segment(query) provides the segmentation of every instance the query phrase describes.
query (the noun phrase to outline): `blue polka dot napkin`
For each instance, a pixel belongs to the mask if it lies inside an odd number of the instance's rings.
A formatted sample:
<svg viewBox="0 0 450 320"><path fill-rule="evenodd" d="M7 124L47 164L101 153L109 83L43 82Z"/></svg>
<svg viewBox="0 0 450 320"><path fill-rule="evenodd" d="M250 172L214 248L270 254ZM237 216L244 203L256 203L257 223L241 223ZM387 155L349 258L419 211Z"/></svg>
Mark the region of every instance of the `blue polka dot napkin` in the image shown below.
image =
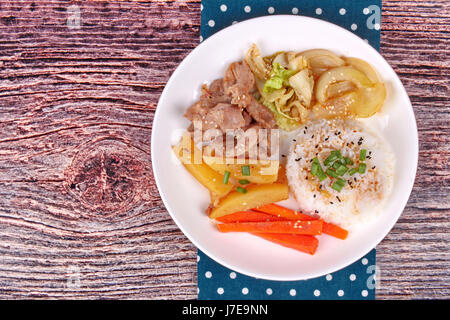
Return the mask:
<svg viewBox="0 0 450 320"><path fill-rule="evenodd" d="M375 299L376 252L374 248L366 256L347 267L331 274L314 279L298 281L271 281L254 278L237 273L220 265L198 250L198 299L203 300L285 300L344 299L348 300L365 299ZM379 50L381 19L381 0L280 0L276 1L262 0L202 0L201 9L201 31L200 42L216 32L234 23L256 17L274 14L285 14L300 15L318 18L334 23L353 32Z"/></svg>

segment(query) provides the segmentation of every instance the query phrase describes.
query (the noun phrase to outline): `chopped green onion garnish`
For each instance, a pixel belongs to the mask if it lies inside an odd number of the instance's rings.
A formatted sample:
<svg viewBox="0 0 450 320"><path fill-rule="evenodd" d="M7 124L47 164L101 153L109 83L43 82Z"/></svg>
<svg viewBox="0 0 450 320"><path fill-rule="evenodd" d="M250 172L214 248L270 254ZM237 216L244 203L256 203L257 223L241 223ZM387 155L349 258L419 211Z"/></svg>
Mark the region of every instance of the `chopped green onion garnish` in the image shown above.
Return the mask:
<svg viewBox="0 0 450 320"><path fill-rule="evenodd" d="M352 165L355 163L348 157L344 157L345 163L347 165Z"/></svg>
<svg viewBox="0 0 450 320"><path fill-rule="evenodd" d="M335 161L333 165L331 166L335 169L338 169L341 165L340 161Z"/></svg>
<svg viewBox="0 0 450 320"><path fill-rule="evenodd" d="M332 185L331 187L335 190L339 192L340 192L345 185L346 183L346 181L340 178L338 178Z"/></svg>
<svg viewBox="0 0 450 320"><path fill-rule="evenodd" d="M343 186L339 184L336 182L334 182L331 187L335 190L339 192L342 190Z"/></svg>
<svg viewBox="0 0 450 320"><path fill-rule="evenodd" d="M358 173L362 174L365 173L366 169L366 165L365 163L361 163L359 164L357 169Z"/></svg>
<svg viewBox="0 0 450 320"><path fill-rule="evenodd" d="M337 178L339 177L337 173L335 173L337 172L331 169L327 169L326 172L326 174L332 177Z"/></svg>
<svg viewBox="0 0 450 320"><path fill-rule="evenodd" d="M318 179L321 181L322 181L327 178L327 176L323 171L321 168L317 175Z"/></svg>
<svg viewBox="0 0 450 320"><path fill-rule="evenodd" d="M337 160L342 158L341 152L338 150L334 150L332 151L331 151L330 155L325 159L324 164L326 166L330 166L332 162L336 161Z"/></svg>
<svg viewBox="0 0 450 320"><path fill-rule="evenodd" d="M333 162L338 159L336 155L332 155L332 154L326 158L324 162L324 165L327 166L328 166Z"/></svg>
<svg viewBox="0 0 450 320"><path fill-rule="evenodd" d="M348 173L349 173L350 176L354 175L357 171L355 168L351 168L353 169L350 169Z"/></svg>
<svg viewBox="0 0 450 320"><path fill-rule="evenodd" d="M250 168L247 164L246 166L242 166L241 168L243 177L244 176L250 176Z"/></svg>
<svg viewBox="0 0 450 320"><path fill-rule="evenodd" d="M247 189L241 187L237 187L236 190L236 191L244 194L247 193Z"/></svg>
<svg viewBox="0 0 450 320"><path fill-rule="evenodd" d="M319 168L320 165L318 163L314 162L313 161L311 168L311 173L314 177L315 176L318 174Z"/></svg>
<svg viewBox="0 0 450 320"><path fill-rule="evenodd" d="M336 151L331 151L331 155L335 155L336 157L340 159L341 158L342 158L341 152L338 150L334 150Z"/></svg>
<svg viewBox="0 0 450 320"><path fill-rule="evenodd" d="M348 170L348 168L346 166L342 165L336 169L336 173L340 176L344 175Z"/></svg>
<svg viewBox="0 0 450 320"><path fill-rule="evenodd" d="M250 184L250 181L249 181L245 179L241 179L240 181L239 179L239 184L243 185Z"/></svg>
<svg viewBox="0 0 450 320"><path fill-rule="evenodd" d="M315 157L312 161L311 169L311 173L313 176L317 176L320 181L323 181L327 177L323 170L317 157Z"/></svg>
<svg viewBox="0 0 450 320"><path fill-rule="evenodd" d="M360 152L359 160L362 161L364 161L366 158L366 154L367 150L365 149L361 149Z"/></svg>
<svg viewBox="0 0 450 320"><path fill-rule="evenodd" d="M223 180L223 184L228 184L229 179L230 175L230 172L229 171L225 171L224 174Z"/></svg>

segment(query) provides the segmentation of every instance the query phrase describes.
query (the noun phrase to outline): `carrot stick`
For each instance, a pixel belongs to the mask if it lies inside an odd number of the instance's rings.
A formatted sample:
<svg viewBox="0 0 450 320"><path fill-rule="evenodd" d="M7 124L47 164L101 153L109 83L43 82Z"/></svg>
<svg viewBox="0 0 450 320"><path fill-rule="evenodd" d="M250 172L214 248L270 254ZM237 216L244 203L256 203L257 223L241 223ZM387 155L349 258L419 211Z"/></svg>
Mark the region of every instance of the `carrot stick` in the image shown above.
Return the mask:
<svg viewBox="0 0 450 320"><path fill-rule="evenodd" d="M319 240L315 237L311 235L293 234L288 234L266 233L252 233L255 235L280 245L313 255L316 251L318 246Z"/></svg>
<svg viewBox="0 0 450 320"><path fill-rule="evenodd" d="M307 221L312 220L317 220L317 219L311 216L301 213L302 212L292 210L275 204L267 204L269 205L265 205L255 208L254 210L274 215L278 217L283 218L294 220L303 220Z"/></svg>
<svg viewBox="0 0 450 320"><path fill-rule="evenodd" d="M216 218L217 221L225 223L249 222L257 222L272 221L276 221L280 220L279 218L272 215L260 212L250 211L241 211L223 216Z"/></svg>
<svg viewBox="0 0 450 320"><path fill-rule="evenodd" d="M274 215L278 217L282 217L287 219L308 221L317 220L318 218L307 215L300 212L285 208L275 204L270 204L255 208L254 210ZM323 224L323 228L322 232L326 234L330 235L343 240L347 238L348 234L348 231L332 223L324 222Z"/></svg>
<svg viewBox="0 0 450 320"><path fill-rule="evenodd" d="M235 223L227 223L217 224L219 231L224 232L246 232L269 233L282 233L297 234L320 235L322 232L323 224L323 220L305 221L299 221L287 220L285 221L255 222Z"/></svg>
<svg viewBox="0 0 450 320"><path fill-rule="evenodd" d="M348 231L334 224L324 222L323 224L323 228L322 232L329 235L333 236L340 239L344 240L346 239L348 235Z"/></svg>

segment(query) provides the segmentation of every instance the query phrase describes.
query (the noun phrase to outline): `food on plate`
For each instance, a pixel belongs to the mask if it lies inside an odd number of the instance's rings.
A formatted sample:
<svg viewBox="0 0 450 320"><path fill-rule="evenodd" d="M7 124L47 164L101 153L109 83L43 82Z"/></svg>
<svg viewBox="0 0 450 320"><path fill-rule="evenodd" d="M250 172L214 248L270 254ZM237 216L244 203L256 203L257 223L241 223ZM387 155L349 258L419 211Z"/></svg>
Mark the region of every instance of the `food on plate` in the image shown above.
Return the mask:
<svg viewBox="0 0 450 320"><path fill-rule="evenodd" d="M283 51L264 57L256 45L252 45L242 60L231 63L222 77L202 86L200 98L183 113L190 125L179 143L172 147L177 157L194 178L209 190L211 202L205 211L221 233L247 232L282 246L314 255L319 245L319 239L324 234L344 241L360 224L372 219L381 211L391 191L395 160L386 141L367 128L361 118L369 118L380 111L386 98L386 87L370 63L358 58L340 56L326 49L312 49L301 52ZM280 205L280 201L289 199L291 193L300 210L293 210ZM279 153L281 137L290 147L289 152Z"/></svg>
<svg viewBox="0 0 450 320"><path fill-rule="evenodd" d="M250 211L239 211L234 213L223 216L216 218L217 221L225 223L249 222L251 222L275 221L279 220L279 218L273 215L267 214L262 212Z"/></svg>
<svg viewBox="0 0 450 320"><path fill-rule="evenodd" d="M242 161L237 161L237 159L225 159L221 157L208 156L204 155L203 158L204 162L214 170L222 174L229 172L231 177L238 180L247 180L251 183L263 184L266 183L272 183L276 182L278 178L279 164L279 160L258 160L252 161L248 159L242 159ZM248 169L248 174L244 175L243 169L244 167L244 171Z"/></svg>
<svg viewBox="0 0 450 320"><path fill-rule="evenodd" d="M301 220L305 221L318 219L318 217L313 216L309 215L274 204L270 204L261 206L254 209L254 210L269 214L274 215L280 219ZM348 231L332 223L326 222L324 220L322 232L331 236L344 240L348 237Z"/></svg>
<svg viewBox="0 0 450 320"><path fill-rule="evenodd" d="M195 163L194 158L195 150L196 148L192 140L189 138L187 139L182 139L179 144L173 147L173 151L193 177L209 190L213 198L221 198L228 194L234 187L230 184L224 184L223 182L224 176L210 168L209 166L204 163ZM188 155L186 157L182 155Z"/></svg>
<svg viewBox="0 0 450 320"><path fill-rule="evenodd" d="M220 232L250 232L265 239L287 247L311 254L315 254L319 241L312 234L306 235L304 231L298 230L293 231L285 228L290 228L294 226L299 227L306 224L311 221L315 220L314 225L316 234L326 234L344 240L348 237L348 231L334 224L326 222L316 217L308 215L274 204L267 204L248 211L243 211L225 215L216 219L216 221L224 223L217 225ZM278 222L270 225L266 222ZM272 233L267 231L272 229ZM273 231L275 227L277 232ZM284 228L279 227L281 224ZM282 224L287 224L287 227ZM250 222L254 224L247 224Z"/></svg>
<svg viewBox="0 0 450 320"><path fill-rule="evenodd" d="M224 232L247 232L270 233L297 234L318 235L322 234L323 222L322 220L310 220L306 221L298 220L297 221L291 220L286 220L284 221L276 221L233 223L225 223L217 224L219 231Z"/></svg>
<svg viewBox="0 0 450 320"><path fill-rule="evenodd" d="M248 210L259 206L288 199L289 195L289 190L286 184L275 183L271 184L252 185L245 189L238 189L230 193L218 201L218 204L211 206L208 210L210 218L217 218L222 216L240 211Z"/></svg>
<svg viewBox="0 0 450 320"><path fill-rule="evenodd" d="M308 123L307 128L297 134L288 156L286 168L290 189L302 209L308 213L315 213L324 219L350 229L365 221L374 218L382 209L391 191L393 180L394 158L387 143L357 122L339 120L329 121L321 120L317 122Z"/></svg>
<svg viewBox="0 0 450 320"><path fill-rule="evenodd" d="M334 119L365 118L371 116L380 110L386 97L386 90L384 85L380 80L375 70L366 62L357 58L340 57L330 51L322 49L307 50L299 53L291 51L283 51L263 58L258 48L254 44L247 53L245 60L255 75L258 100L273 112L277 124L282 130L291 131L311 119Z"/></svg>
<svg viewBox="0 0 450 320"><path fill-rule="evenodd" d="M285 247L291 248L295 250L307 253L314 255L316 251L319 244L319 240L315 237L310 235L294 234L269 233L268 233L252 233L255 235L267 240Z"/></svg>

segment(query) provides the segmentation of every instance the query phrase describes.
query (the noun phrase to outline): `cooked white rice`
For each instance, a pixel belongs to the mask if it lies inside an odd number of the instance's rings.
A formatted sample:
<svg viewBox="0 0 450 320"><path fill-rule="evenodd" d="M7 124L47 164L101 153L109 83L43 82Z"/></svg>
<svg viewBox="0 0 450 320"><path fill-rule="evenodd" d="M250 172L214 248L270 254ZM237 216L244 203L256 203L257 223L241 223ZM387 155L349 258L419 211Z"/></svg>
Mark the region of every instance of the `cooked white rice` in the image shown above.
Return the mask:
<svg viewBox="0 0 450 320"><path fill-rule="evenodd" d="M343 120L328 121L322 120L315 122L311 122L300 129L290 150L287 162L286 170L290 188L303 212L318 215L326 221L335 223L350 230L358 224L370 221L381 211L391 191L393 181L394 163L395 159L388 144L374 134L365 129L357 121ZM347 173L342 177L347 182L340 192L334 190L331 186L335 179L326 178L321 183L317 177L310 174L311 162L314 157L318 157L323 169L326 169L323 163L333 150L340 150L343 156L349 156L355 163L352 167L356 167L361 149L367 149L367 158L365 162L367 166L366 172L362 174L357 173L351 176Z"/></svg>

